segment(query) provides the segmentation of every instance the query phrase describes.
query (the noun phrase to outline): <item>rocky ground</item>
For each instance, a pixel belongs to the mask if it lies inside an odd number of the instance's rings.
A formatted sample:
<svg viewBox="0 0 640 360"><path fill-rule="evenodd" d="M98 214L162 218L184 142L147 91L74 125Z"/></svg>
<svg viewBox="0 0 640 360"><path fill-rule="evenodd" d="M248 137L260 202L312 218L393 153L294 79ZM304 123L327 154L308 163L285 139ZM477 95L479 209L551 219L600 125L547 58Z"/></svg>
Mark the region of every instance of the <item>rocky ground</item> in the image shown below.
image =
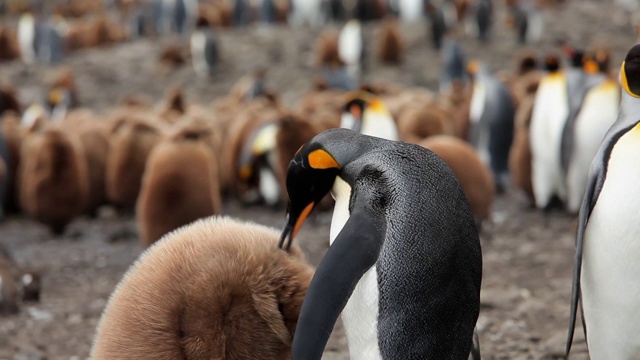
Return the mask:
<svg viewBox="0 0 640 360"><path fill-rule="evenodd" d="M107 207L97 219L81 218L71 224L64 236L54 237L43 227L23 217L12 217L0 225L0 242L9 249L19 263L40 269L43 275L42 299L40 303L25 305L20 314L0 318L0 359L82 359L87 357L96 324L109 295L125 271L141 252L133 216L118 215ZM574 238L572 231L572 217L559 212L544 214L531 209L517 191L512 189L497 198L490 223L482 231L484 267L481 314L477 324L485 359L564 359L564 344L568 320ZM210 81L196 79L190 67L184 66L167 73L158 68L156 61L161 45L180 39L145 40L77 52L66 61L75 70L81 103L97 111L112 106L125 94L144 93L158 100L171 85L183 85L189 100L207 102L226 93L239 77L258 66L268 67L268 85L277 90L286 104L293 105L312 82L313 44L319 29L254 28L220 31L223 58L218 75ZM544 39L537 49L549 49L556 38L563 37L576 46L585 47L595 42L604 43L614 51L614 64L619 64L627 50L635 43L635 35L626 22L629 14L607 2L581 0L548 10ZM426 28L423 23L403 27L407 49L403 64L397 67L382 66L372 57L366 81L392 81L436 89L439 69L439 54L428 46ZM481 45L471 38L463 41L468 54L485 62L493 71L510 67L517 49L513 35L498 22L492 43ZM43 83L56 69L39 67L28 68L17 62L0 64L0 79L19 87L21 99L26 102L38 99ZM330 213L320 213L306 223L297 239L316 266L327 247ZM230 200L225 203L225 214L277 227L283 224L285 212L261 208L245 208ZM342 327L338 325L326 350L326 359L348 359ZM578 329L572 359L588 359L582 331ZM376 25L367 25L366 32L374 54Z"/></svg>

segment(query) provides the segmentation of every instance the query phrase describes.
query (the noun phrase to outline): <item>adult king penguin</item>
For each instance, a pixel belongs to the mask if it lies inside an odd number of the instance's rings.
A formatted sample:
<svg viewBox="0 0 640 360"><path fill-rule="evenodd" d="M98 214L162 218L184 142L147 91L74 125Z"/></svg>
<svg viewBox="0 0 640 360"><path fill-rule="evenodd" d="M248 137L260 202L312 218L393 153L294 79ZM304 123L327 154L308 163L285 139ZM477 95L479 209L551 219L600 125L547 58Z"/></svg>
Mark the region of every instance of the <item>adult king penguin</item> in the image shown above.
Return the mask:
<svg viewBox="0 0 640 360"><path fill-rule="evenodd" d="M585 335L591 359L637 359L640 355L640 317L638 297L640 293L640 267L637 260L640 256L640 244L637 240L640 229L640 224L636 218L640 193L637 180L640 176L640 158L632 155L640 152L640 45L635 45L628 53L622 65L620 77L623 90L618 118L608 131L591 165L587 187L579 215L571 305L570 324L566 351L570 351L574 331L578 301L581 300L582 313Z"/></svg>
<svg viewBox="0 0 640 360"><path fill-rule="evenodd" d="M471 125L470 141L477 150L482 160L490 166L498 189L503 191L508 185L509 181L508 160L509 152L513 139L515 108L513 97L507 87L488 71L484 65L479 64L475 61L470 61L468 67L469 72L473 77L473 89L470 106L469 114Z"/></svg>
<svg viewBox="0 0 640 360"><path fill-rule="evenodd" d="M479 310L482 263L480 242L468 202L452 171L432 152L416 145L366 136L347 129L330 129L318 135L303 146L290 163L287 178L287 190L290 198L286 222L279 244L280 249L288 249L303 223L317 204L330 190L336 202L330 229L330 247L318 267L303 303L292 346L292 359L320 359L328 338L340 313L345 327L351 359L467 359L472 348L472 340Z"/></svg>
<svg viewBox="0 0 640 360"><path fill-rule="evenodd" d="M363 91L357 91L350 94L350 98L346 103L343 110L340 127L350 129L366 135L374 136L390 140L398 140L398 133L397 126L392 116L380 98L375 97L374 95Z"/></svg>

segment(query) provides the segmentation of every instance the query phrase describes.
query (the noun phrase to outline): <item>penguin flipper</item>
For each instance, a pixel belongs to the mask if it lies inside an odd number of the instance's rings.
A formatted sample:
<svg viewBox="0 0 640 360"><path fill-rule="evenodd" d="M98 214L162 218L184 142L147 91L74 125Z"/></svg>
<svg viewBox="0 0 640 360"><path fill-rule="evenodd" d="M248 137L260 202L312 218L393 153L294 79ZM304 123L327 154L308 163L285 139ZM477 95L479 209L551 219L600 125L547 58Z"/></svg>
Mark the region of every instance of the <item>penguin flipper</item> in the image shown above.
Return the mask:
<svg viewBox="0 0 640 360"><path fill-rule="evenodd" d="M291 355L291 360L320 360L329 337L337 319L345 306L359 280L377 261L382 241L376 238L380 218L374 215L366 208L356 205L349 219L323 258L314 275L302 305L293 340Z"/></svg>

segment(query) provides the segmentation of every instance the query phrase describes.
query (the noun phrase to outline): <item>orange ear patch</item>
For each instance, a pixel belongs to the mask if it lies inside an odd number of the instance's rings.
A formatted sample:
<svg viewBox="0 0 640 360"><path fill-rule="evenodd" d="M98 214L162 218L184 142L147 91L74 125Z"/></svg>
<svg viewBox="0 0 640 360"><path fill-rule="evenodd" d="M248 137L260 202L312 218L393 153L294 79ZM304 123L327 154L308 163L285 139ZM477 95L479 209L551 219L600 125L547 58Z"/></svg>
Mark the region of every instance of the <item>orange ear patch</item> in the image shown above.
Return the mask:
<svg viewBox="0 0 640 360"><path fill-rule="evenodd" d="M335 168L340 169L341 167L333 157L325 150L321 149L317 149L308 154L308 161L310 166L315 169L326 169Z"/></svg>

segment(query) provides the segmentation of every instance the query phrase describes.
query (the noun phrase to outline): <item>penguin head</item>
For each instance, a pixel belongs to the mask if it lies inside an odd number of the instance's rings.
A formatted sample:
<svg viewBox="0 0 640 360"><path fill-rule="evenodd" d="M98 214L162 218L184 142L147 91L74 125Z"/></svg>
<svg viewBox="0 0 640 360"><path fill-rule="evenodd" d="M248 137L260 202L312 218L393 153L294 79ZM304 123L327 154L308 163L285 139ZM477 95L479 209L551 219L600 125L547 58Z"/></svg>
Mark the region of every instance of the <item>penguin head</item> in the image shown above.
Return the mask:
<svg viewBox="0 0 640 360"><path fill-rule="evenodd" d="M349 183L348 176L343 169L353 161L369 151L378 151L385 140L370 136L363 135L352 130L341 128L333 128L320 133L303 145L295 154L289 165L286 178L286 186L289 197L288 207L285 225L278 245L280 249L288 250L294 237L305 220L320 201L333 188L338 176Z"/></svg>
<svg viewBox="0 0 640 360"><path fill-rule="evenodd" d="M620 73L622 86L627 93L633 97L640 98L640 43L631 48L622 64Z"/></svg>
<svg viewBox="0 0 640 360"><path fill-rule="evenodd" d="M240 155L238 164L239 168L239 175L241 180L248 181L252 178L253 174L255 160L274 150L276 146L276 138L279 128L278 124L274 121L268 122L258 127L244 146Z"/></svg>
<svg viewBox="0 0 640 360"><path fill-rule="evenodd" d="M560 68L560 60L558 56L554 54L549 54L545 57L544 68L545 70L551 73L558 71Z"/></svg>
<svg viewBox="0 0 640 360"><path fill-rule="evenodd" d="M341 123L340 127L350 129L359 132L362 127L362 122L365 110L368 107L369 103L373 96L369 93L364 91L356 91L349 95L343 109L341 117Z"/></svg>
<svg viewBox="0 0 640 360"><path fill-rule="evenodd" d="M322 142L316 141L316 137L301 147L290 162L287 173L286 184L289 200L285 226L282 233L278 247L288 251L294 238L301 226L314 208L331 189L342 167L336 156L326 149Z"/></svg>

